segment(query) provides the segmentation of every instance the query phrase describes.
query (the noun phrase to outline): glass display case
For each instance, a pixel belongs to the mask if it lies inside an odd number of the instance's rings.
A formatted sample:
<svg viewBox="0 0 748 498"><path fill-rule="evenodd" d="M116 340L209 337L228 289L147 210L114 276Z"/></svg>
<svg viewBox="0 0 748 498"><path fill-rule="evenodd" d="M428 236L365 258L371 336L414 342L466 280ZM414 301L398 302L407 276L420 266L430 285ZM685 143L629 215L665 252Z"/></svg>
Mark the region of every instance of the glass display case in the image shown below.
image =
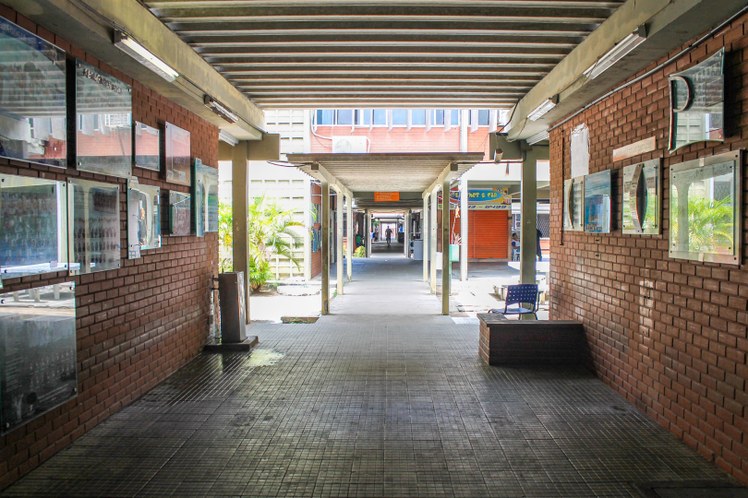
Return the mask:
<svg viewBox="0 0 748 498"><path fill-rule="evenodd" d="M191 168L190 159L191 155L190 132L178 127L172 123L166 122L164 126L164 153L165 173L166 181L180 185L191 186Z"/></svg>
<svg viewBox="0 0 748 498"><path fill-rule="evenodd" d="M218 173L217 169L203 164L197 157L194 161L193 174L194 183L193 188L193 207L195 218L196 235L201 237L206 232L218 232Z"/></svg>
<svg viewBox="0 0 748 498"><path fill-rule="evenodd" d="M622 233L627 234L638 234L651 235L660 233L661 203L661 168L659 159L648 161L628 166L623 168L622 219Z"/></svg>
<svg viewBox="0 0 748 498"><path fill-rule="evenodd" d="M67 212L66 183L58 181L39 178L0 174L0 278L7 279L42 273L68 270Z"/></svg>
<svg viewBox="0 0 748 498"><path fill-rule="evenodd" d="M128 232L128 258L136 259L141 257L141 250L161 248L160 201L160 187L140 184L135 177L129 181L127 198L128 210L127 226Z"/></svg>
<svg viewBox="0 0 748 498"><path fill-rule="evenodd" d="M77 395L77 383L75 294L73 281L0 294L0 432L6 432L39 416Z"/></svg>
<svg viewBox="0 0 748 498"><path fill-rule="evenodd" d="M77 169L90 172L125 178L130 178L132 170L132 102L130 86L114 77L101 72L92 66L77 59L76 64L76 133Z"/></svg>
<svg viewBox="0 0 748 498"><path fill-rule="evenodd" d="M669 253L671 257L739 265L741 253L741 151L731 152L672 165L670 169L670 200Z"/></svg>
<svg viewBox="0 0 748 498"><path fill-rule="evenodd" d="M66 58L64 51L30 32L5 19L0 16L0 113L0 156L30 161L56 167L67 167Z"/></svg>
<svg viewBox="0 0 748 498"><path fill-rule="evenodd" d="M191 195L174 191L169 191L169 223L170 235L190 235L191 231Z"/></svg>
<svg viewBox="0 0 748 498"><path fill-rule="evenodd" d="M136 121L134 131L135 166L155 171L160 171L160 130Z"/></svg>
<svg viewBox="0 0 748 498"><path fill-rule="evenodd" d="M584 228L586 232L593 233L610 233L612 216L611 214L612 206L612 170L607 170L602 172L587 175L584 182Z"/></svg>
<svg viewBox="0 0 748 498"><path fill-rule="evenodd" d="M120 218L119 185L110 184L80 179L69 179L68 190L68 206L70 234L70 274L75 275L120 268Z"/></svg>

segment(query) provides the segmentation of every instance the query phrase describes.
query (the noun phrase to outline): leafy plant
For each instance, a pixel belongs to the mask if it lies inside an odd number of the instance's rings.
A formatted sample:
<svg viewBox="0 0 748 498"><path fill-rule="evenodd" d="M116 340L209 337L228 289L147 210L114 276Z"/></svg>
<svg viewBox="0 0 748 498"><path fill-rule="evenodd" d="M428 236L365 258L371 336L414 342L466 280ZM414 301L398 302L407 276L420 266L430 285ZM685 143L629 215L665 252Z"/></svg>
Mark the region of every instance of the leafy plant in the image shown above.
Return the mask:
<svg viewBox="0 0 748 498"><path fill-rule="evenodd" d="M362 245L362 246L357 247L353 253L353 256L361 258L366 257L366 247Z"/></svg>
<svg viewBox="0 0 748 498"><path fill-rule="evenodd" d="M218 238L219 236L219 272L228 272L233 271L233 254L232 250L233 242L233 220L232 205L225 203L219 203Z"/></svg>
<svg viewBox="0 0 748 498"><path fill-rule="evenodd" d="M733 245L733 214L732 197L727 197L720 200L715 200L703 197L690 197L688 201L688 217L687 221L688 231L688 241L678 241L679 245L684 243L690 252L724 252ZM671 218L671 227L675 235L679 233L677 210L673 210Z"/></svg>

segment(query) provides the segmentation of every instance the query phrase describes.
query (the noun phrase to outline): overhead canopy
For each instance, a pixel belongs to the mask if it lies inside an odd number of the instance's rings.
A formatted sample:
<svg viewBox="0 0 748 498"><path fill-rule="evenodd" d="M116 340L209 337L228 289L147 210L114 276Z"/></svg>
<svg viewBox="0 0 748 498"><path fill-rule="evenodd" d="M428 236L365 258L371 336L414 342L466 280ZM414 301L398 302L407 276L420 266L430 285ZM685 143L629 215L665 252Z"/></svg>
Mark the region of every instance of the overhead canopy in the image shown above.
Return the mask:
<svg viewBox="0 0 748 498"><path fill-rule="evenodd" d="M288 154L288 160L299 165L300 169L315 178L333 184L337 183L352 193L360 207L373 202L373 192L401 192L400 201L375 203L379 208L417 206L421 204L421 195L426 191L441 184L444 180L458 177L484 159L484 152L458 153L425 153L321 154Z"/></svg>

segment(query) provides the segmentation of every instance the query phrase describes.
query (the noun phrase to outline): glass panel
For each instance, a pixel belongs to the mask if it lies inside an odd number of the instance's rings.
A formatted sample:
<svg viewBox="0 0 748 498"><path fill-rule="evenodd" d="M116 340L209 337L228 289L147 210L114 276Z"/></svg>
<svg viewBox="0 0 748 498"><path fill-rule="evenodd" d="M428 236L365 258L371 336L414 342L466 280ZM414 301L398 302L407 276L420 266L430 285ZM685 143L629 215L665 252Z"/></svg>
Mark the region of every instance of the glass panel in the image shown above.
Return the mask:
<svg viewBox="0 0 748 498"><path fill-rule="evenodd" d="M319 109L321 110L317 110L316 117L316 125L333 125L334 113L332 110L325 110Z"/></svg>
<svg viewBox="0 0 748 498"><path fill-rule="evenodd" d="M622 232L632 234L660 234L660 205L661 201L660 186L660 160L652 160L647 162L632 165L623 168Z"/></svg>
<svg viewBox="0 0 748 498"><path fill-rule="evenodd" d="M169 182L187 186L191 186L191 169L190 160L191 156L190 139L190 132L176 126L166 121L165 126L165 158L166 180Z"/></svg>
<svg viewBox="0 0 748 498"><path fill-rule="evenodd" d="M411 124L414 126L425 126L426 122L426 109L411 109Z"/></svg>
<svg viewBox="0 0 748 498"><path fill-rule="evenodd" d="M671 90L671 118L670 145L671 151L692 143L704 141L724 141L724 76L723 72L724 54L724 48L703 62L687 70L673 74L669 77Z"/></svg>
<svg viewBox="0 0 748 498"><path fill-rule="evenodd" d="M69 233L71 253L70 273L75 275L120 268L120 221L119 186L110 184L78 179L69 179L68 207L70 234Z"/></svg>
<svg viewBox="0 0 748 498"><path fill-rule="evenodd" d="M434 120L433 124L436 125L444 125L445 110L441 109L437 109L435 110L434 111Z"/></svg>
<svg viewBox="0 0 748 498"><path fill-rule="evenodd" d="M94 67L80 61L76 61L76 109L78 126L76 135L77 169L97 173L126 178L131 175L132 157L132 102L130 86L111 76L101 72Z"/></svg>
<svg viewBox="0 0 748 498"><path fill-rule="evenodd" d="M133 259L139 258L142 250L152 249L161 247L160 208L160 187L140 184L137 179L130 179L127 198L128 204L128 258Z"/></svg>
<svg viewBox="0 0 748 498"><path fill-rule="evenodd" d="M137 121L135 124L135 166L156 171L160 171L160 130L146 125Z"/></svg>
<svg viewBox="0 0 748 498"><path fill-rule="evenodd" d="M453 109L449 111L450 115L450 123L452 126L459 125L460 123L460 110L458 109Z"/></svg>
<svg viewBox="0 0 748 498"><path fill-rule="evenodd" d="M371 125L372 121L372 109L364 109L360 111L360 120L359 124L369 126L367 125Z"/></svg>
<svg viewBox="0 0 748 498"><path fill-rule="evenodd" d="M193 193L193 200L195 216L196 235L203 236L205 232L218 232L218 174L217 169L203 164L199 159L195 159L195 187Z"/></svg>
<svg viewBox="0 0 748 498"><path fill-rule="evenodd" d="M583 228L584 190L584 182L583 178L564 180L564 230L569 231L581 231Z"/></svg>
<svg viewBox="0 0 748 498"><path fill-rule="evenodd" d="M612 174L610 170L589 175L585 178L584 187L585 197L584 201L585 221L585 231L591 233L609 233L611 229L611 196Z"/></svg>
<svg viewBox="0 0 748 498"><path fill-rule="evenodd" d="M392 124L395 126L407 126L407 117L408 111L405 109L392 109Z"/></svg>
<svg viewBox="0 0 748 498"><path fill-rule="evenodd" d="M337 120L336 124L341 125L353 125L353 110L337 110Z"/></svg>
<svg viewBox="0 0 748 498"><path fill-rule="evenodd" d="M169 209L170 235L189 235L191 232L191 195L174 191L169 191Z"/></svg>
<svg viewBox="0 0 748 498"><path fill-rule="evenodd" d="M478 124L481 126L488 126L490 123L490 111L485 109L483 109L478 111Z"/></svg>
<svg viewBox="0 0 748 498"><path fill-rule="evenodd" d="M717 262L738 264L740 252L740 207L738 195L740 183L740 152L731 152L704 159L689 161L671 166L670 181L670 251L671 257Z"/></svg>
<svg viewBox="0 0 748 498"><path fill-rule="evenodd" d="M66 59L63 51L33 34L0 17L0 156L23 159L52 166L65 167L67 163L66 76Z"/></svg>
<svg viewBox="0 0 748 498"><path fill-rule="evenodd" d="M58 181L8 175L0 175L0 269L2 278L13 278L34 274L66 270L68 263L67 240L67 212L66 183Z"/></svg>
<svg viewBox="0 0 748 498"><path fill-rule="evenodd" d="M0 398L2 406L0 413L0 432L6 432L54 408L77 394L75 310L75 294L73 281L46 286L0 294Z"/></svg>
<svg viewBox="0 0 748 498"><path fill-rule="evenodd" d="M387 116L386 109L373 109L373 125L381 125L383 126L387 124Z"/></svg>

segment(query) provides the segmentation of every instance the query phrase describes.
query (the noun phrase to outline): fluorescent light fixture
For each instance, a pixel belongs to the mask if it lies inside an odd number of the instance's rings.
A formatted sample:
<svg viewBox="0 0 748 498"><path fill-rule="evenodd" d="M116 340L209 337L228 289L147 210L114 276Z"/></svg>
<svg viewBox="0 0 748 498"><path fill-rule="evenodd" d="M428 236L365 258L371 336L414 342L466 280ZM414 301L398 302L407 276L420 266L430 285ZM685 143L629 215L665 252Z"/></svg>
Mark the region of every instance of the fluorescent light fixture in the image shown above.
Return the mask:
<svg viewBox="0 0 748 498"><path fill-rule="evenodd" d="M180 74L140 44L121 31L114 31L114 46L126 53L140 63L167 81L172 83Z"/></svg>
<svg viewBox="0 0 748 498"><path fill-rule="evenodd" d="M558 102L558 94L553 97L545 100L540 104L532 111L528 114L527 118L531 121L537 121L554 108L555 108Z"/></svg>
<svg viewBox="0 0 748 498"><path fill-rule="evenodd" d="M528 145L533 145L538 143L549 139L549 135L548 131L542 131L538 133L527 138L526 141Z"/></svg>
<svg viewBox="0 0 748 498"><path fill-rule="evenodd" d="M232 112L230 110L207 94L204 94L203 101L205 106L211 110L225 120L233 124L237 122L239 118Z"/></svg>
<svg viewBox="0 0 748 498"><path fill-rule="evenodd" d="M606 71L646 40L646 30L645 26L640 26L636 31L628 35L622 40L616 44L605 54L587 69L583 73L589 80L594 79Z"/></svg>
<svg viewBox="0 0 748 498"><path fill-rule="evenodd" d="M239 141L239 140L228 132L224 130L219 130L219 140L220 140L232 146L234 146L238 145Z"/></svg>

